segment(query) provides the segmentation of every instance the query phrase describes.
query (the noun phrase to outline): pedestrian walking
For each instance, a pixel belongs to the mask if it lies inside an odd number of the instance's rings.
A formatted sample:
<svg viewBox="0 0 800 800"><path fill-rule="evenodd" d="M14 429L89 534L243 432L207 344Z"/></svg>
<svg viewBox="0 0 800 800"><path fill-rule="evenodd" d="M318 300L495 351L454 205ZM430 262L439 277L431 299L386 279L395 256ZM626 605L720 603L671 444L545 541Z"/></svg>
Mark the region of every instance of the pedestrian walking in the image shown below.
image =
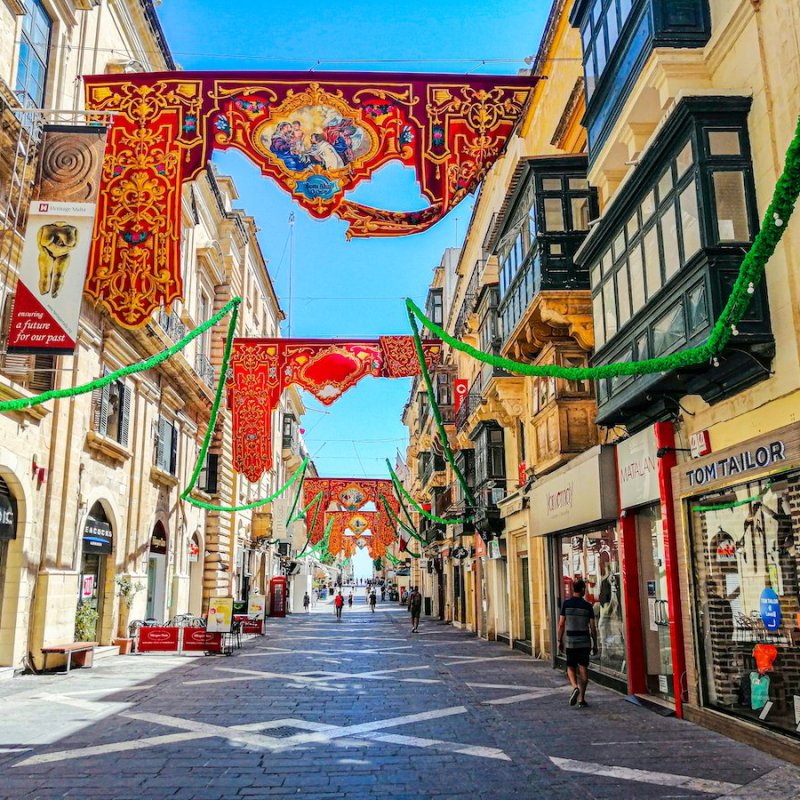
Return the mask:
<svg viewBox="0 0 800 800"><path fill-rule="evenodd" d="M375 611L377 600L377 595L374 589L369 596L369 601L370 607L372 612L376 612Z"/></svg>
<svg viewBox="0 0 800 800"><path fill-rule="evenodd" d="M308 592L304 593L303 603L304 609L307 614L309 611L310 606L311 602Z"/></svg>
<svg viewBox="0 0 800 800"><path fill-rule="evenodd" d="M342 617L342 612L344 604L344 599L342 595L341 591L339 591L336 596L334 600L334 606L335 614L337 621L341 621Z"/></svg>
<svg viewBox="0 0 800 800"><path fill-rule="evenodd" d="M411 616L412 627L411 632L418 632L422 605L422 597L416 585L412 590L408 597L408 606Z"/></svg>
<svg viewBox="0 0 800 800"><path fill-rule="evenodd" d="M348 607L352 607L353 603L353 595L352 591L351 591L348 596Z"/></svg>
<svg viewBox="0 0 800 800"><path fill-rule="evenodd" d="M320 592L316 589L315 588L312 592L311 605L312 607L316 607L319 597Z"/></svg>
<svg viewBox="0 0 800 800"><path fill-rule="evenodd" d="M588 668L591 655L598 655L597 628L593 606L584 599L586 588L585 581L579 578L572 582L572 597L565 600L562 604L558 628L558 646L560 652L565 651L567 673L570 684L573 688L569 698L569 706L587 707L585 696L588 681Z"/></svg>
<svg viewBox="0 0 800 800"><path fill-rule="evenodd" d="M382 586L381 589L381 601L385 601L386 591L386 590L385 586Z"/></svg>

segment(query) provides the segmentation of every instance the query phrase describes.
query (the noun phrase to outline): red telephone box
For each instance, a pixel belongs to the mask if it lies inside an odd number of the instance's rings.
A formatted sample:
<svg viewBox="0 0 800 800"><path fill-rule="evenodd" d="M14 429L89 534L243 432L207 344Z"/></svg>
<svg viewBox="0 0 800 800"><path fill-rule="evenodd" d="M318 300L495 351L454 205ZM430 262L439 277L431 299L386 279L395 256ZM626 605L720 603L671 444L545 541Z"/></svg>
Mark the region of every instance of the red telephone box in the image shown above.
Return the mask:
<svg viewBox="0 0 800 800"><path fill-rule="evenodd" d="M286 613L287 589L287 580L285 576L273 577L270 581L270 606L269 617L285 617Z"/></svg>

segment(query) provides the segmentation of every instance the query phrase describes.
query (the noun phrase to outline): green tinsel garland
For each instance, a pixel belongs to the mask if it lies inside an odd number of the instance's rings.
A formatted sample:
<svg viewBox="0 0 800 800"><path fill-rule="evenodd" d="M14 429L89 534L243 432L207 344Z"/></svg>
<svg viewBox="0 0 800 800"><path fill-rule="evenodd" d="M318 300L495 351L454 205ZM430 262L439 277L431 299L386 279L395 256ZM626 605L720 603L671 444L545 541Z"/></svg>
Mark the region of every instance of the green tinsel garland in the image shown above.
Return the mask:
<svg viewBox="0 0 800 800"><path fill-rule="evenodd" d="M473 507L477 506L472 490L458 466L456 465L438 405L435 401L435 394L429 371L425 360L424 351L416 320L409 309L408 316L413 336L421 374L425 384L428 396L431 401L431 408L445 455L461 487L468 504Z"/></svg>
<svg viewBox="0 0 800 800"><path fill-rule="evenodd" d="M42 404L49 400L76 396L110 384L122 377L144 371L156 366L179 352L205 331L213 326L231 312L237 313L241 298L235 297L210 319L200 325L168 349L143 361L122 368L83 385L61 389L53 389L32 397L9 400L0 402L0 413L10 411L16 411Z"/></svg>
<svg viewBox="0 0 800 800"><path fill-rule="evenodd" d="M425 510L420 504L416 502L401 482L387 459L387 465L392 479L397 489L411 504L414 509L424 517L429 520L444 525L456 525L471 521L471 517L449 519L440 517ZM438 408L435 404L435 399L433 399L431 408Z"/></svg>
<svg viewBox="0 0 800 800"><path fill-rule="evenodd" d="M705 344L666 356L639 361L619 362L586 368L527 364L486 353L449 335L444 329L432 322L410 298L405 300L410 317L416 317L425 327L456 350L467 354L478 360L520 375L564 378L568 380L600 379L626 375L641 375L668 371L709 361L720 354L734 333L734 329L746 312L755 289L763 277L765 267L781 238L794 209L794 205L800 193L800 118L792 141L787 149L784 168L753 244L743 259L738 275L724 309L715 323Z"/></svg>
<svg viewBox="0 0 800 800"><path fill-rule="evenodd" d="M385 496L381 494L381 498L386 510L389 519L395 523L395 534L399 536L397 529L399 527L406 531L411 537L424 544L424 540L419 535L414 528L410 527L401 520L389 505Z"/></svg>
<svg viewBox="0 0 800 800"><path fill-rule="evenodd" d="M293 522L301 519L305 519L305 516L313 505L316 509L310 526L307 526L308 535L301 553L305 551L309 544L311 536L316 524L320 508L320 504L323 494L321 489L304 509L303 509L295 516L290 515L287 521L287 526ZM297 500L304 484L301 483L295 500L295 504L293 508L296 507Z"/></svg>
<svg viewBox="0 0 800 800"><path fill-rule="evenodd" d="M329 535L333 525L333 519L330 519L327 524L322 538L320 540L312 549L305 553L305 547L307 547L308 541L301 552L295 557L298 559L307 557L328 547L329 539Z"/></svg>

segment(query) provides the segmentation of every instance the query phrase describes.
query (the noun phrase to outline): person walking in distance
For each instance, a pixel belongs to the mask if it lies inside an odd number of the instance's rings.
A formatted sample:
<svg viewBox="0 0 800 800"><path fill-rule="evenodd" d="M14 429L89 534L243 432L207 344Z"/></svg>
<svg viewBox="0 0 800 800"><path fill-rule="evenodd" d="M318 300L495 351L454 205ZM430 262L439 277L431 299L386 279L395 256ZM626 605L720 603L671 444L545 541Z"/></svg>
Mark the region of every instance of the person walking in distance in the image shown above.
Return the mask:
<svg viewBox="0 0 800 800"><path fill-rule="evenodd" d="M353 595L352 591L351 591L348 596L348 607L352 607L353 603Z"/></svg>
<svg viewBox="0 0 800 800"><path fill-rule="evenodd" d="M342 617L342 612L344 604L344 598L340 590L336 596L334 600L334 606L335 614L337 621L341 621Z"/></svg>
<svg viewBox="0 0 800 800"><path fill-rule="evenodd" d="M305 612L308 614L311 601L308 592L305 592L303 600L303 604Z"/></svg>
<svg viewBox="0 0 800 800"><path fill-rule="evenodd" d="M588 682L588 668L591 655L598 655L597 630L593 606L584 599L586 588L584 579L578 578L572 583L572 596L562 603L558 629L558 644L560 653L565 650L567 673L570 684L573 688L569 698L569 706L587 707L585 695Z"/></svg>
<svg viewBox="0 0 800 800"><path fill-rule="evenodd" d="M420 620L422 601L422 597L416 585L412 590L408 597L408 606L411 616L412 627L411 632L417 632Z"/></svg>
<svg viewBox="0 0 800 800"><path fill-rule="evenodd" d="M372 612L375 613L377 598L376 591L373 589L369 596L369 604Z"/></svg>

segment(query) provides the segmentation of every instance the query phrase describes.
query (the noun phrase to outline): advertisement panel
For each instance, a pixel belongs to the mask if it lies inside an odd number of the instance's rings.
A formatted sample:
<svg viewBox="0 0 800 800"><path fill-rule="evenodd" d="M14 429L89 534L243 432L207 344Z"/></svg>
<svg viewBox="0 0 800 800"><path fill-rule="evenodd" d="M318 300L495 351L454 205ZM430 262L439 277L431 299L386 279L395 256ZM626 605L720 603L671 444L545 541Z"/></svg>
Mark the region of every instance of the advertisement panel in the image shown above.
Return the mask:
<svg viewBox="0 0 800 800"><path fill-rule="evenodd" d="M216 632L225 633L230 632L232 624L233 614L233 597L211 597L209 603L209 610L206 630L210 633Z"/></svg>
<svg viewBox="0 0 800 800"><path fill-rule="evenodd" d="M93 233L96 204L106 139L106 128L99 126L46 126L43 131L39 174L33 200L30 204L17 288L9 327L8 352L72 353L75 347L82 296Z"/></svg>
<svg viewBox="0 0 800 800"><path fill-rule="evenodd" d="M250 595L248 602L248 617L252 619L257 619L264 620L266 615L266 595Z"/></svg>

